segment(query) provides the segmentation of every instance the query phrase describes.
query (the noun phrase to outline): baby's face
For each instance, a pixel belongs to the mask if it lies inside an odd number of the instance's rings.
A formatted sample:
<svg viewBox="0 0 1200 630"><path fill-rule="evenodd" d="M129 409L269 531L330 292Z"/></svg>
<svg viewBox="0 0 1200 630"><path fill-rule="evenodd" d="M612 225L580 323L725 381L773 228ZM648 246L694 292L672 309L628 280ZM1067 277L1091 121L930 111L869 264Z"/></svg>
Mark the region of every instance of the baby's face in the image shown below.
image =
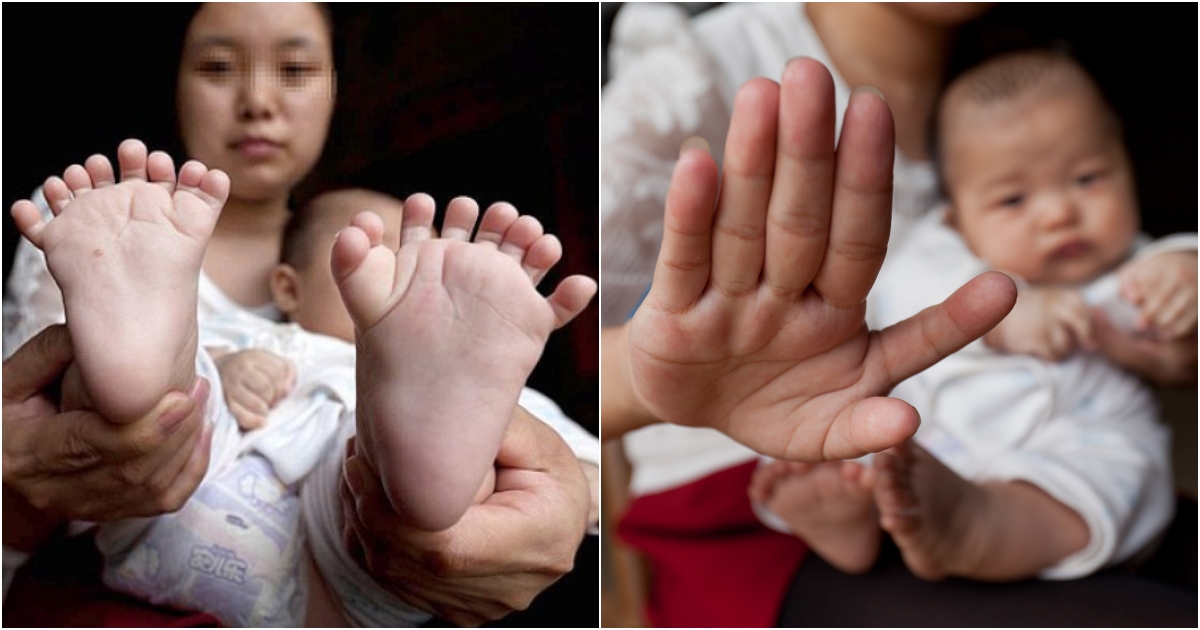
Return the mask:
<svg viewBox="0 0 1200 630"><path fill-rule="evenodd" d="M321 232L318 238L312 239L312 262L305 269L297 270L298 298L296 306L288 315L290 320L311 332L333 336L352 343L356 340L354 325L343 303L331 270L330 255L337 232L348 225L356 213L363 211L374 212L383 219L385 228L383 239L384 244L392 250L398 249L403 206L399 203L362 203L362 199L350 198L344 203L326 203L321 211L329 214L321 219Z"/></svg>
<svg viewBox="0 0 1200 630"><path fill-rule="evenodd" d="M943 155L946 186L952 204L951 219L975 254L997 269L1017 274L1029 282L1074 284L1096 277L1116 265L1127 255L1138 229L1138 213L1131 167L1118 131L1094 93L1084 86L1064 85L1034 89L1006 102L984 104L964 102L952 93L943 109Z"/></svg>

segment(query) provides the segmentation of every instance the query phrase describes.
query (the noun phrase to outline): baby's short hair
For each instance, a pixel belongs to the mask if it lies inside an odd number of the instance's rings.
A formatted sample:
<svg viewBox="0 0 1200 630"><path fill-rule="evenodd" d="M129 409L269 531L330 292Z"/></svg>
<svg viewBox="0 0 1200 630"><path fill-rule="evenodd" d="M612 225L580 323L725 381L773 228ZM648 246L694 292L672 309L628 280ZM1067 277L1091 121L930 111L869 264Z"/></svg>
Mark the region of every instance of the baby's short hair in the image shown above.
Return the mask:
<svg viewBox="0 0 1200 630"><path fill-rule="evenodd" d="M1118 135L1122 133L1119 117L1092 76L1075 57L1062 47L1050 46L1038 46L1004 52L987 58L967 68L950 80L941 93L930 129L930 148L942 192L945 196L944 167L942 152L944 120L948 103L986 105L1011 101L1034 90L1063 84L1073 80L1080 87L1091 92L1107 115L1106 119L1112 125L1111 130Z"/></svg>
<svg viewBox="0 0 1200 630"><path fill-rule="evenodd" d="M361 210L367 210L371 201L401 205L401 201L383 193L359 188L342 188L319 193L291 214L283 232L279 262L299 270L308 268L316 257L315 248L320 237L325 234L335 233L346 226L353 214ZM349 202L354 204L347 213L339 217L337 202Z"/></svg>

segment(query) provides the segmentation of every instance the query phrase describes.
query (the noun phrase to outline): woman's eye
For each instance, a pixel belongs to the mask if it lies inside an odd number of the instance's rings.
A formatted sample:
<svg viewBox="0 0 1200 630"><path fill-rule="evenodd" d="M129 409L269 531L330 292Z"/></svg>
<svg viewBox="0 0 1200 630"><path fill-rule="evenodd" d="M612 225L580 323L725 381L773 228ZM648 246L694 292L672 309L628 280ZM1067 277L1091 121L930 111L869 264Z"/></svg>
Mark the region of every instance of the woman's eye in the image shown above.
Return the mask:
<svg viewBox="0 0 1200 630"><path fill-rule="evenodd" d="M317 64L305 63L286 63L281 65L280 70L280 74L284 81L289 84L297 84L319 73L320 69Z"/></svg>
<svg viewBox="0 0 1200 630"><path fill-rule="evenodd" d="M219 77L229 75L233 70L233 63L223 60L206 60L198 63L197 68L200 73L207 76Z"/></svg>

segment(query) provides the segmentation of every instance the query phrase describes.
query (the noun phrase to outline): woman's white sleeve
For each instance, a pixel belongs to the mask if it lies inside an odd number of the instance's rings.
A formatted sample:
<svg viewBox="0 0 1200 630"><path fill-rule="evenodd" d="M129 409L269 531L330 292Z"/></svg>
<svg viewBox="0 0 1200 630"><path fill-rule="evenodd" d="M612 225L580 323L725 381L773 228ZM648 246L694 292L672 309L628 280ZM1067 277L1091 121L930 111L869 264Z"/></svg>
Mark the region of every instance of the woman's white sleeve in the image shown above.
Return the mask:
<svg viewBox="0 0 1200 630"><path fill-rule="evenodd" d="M613 78L603 91L601 118L601 215L604 246L601 254L602 324L610 327L626 321L646 293L652 278L661 238L666 194L682 141L694 135L706 138L719 164L730 114L719 92L716 72L710 58L700 45L685 12L670 5L626 5L618 15L609 52Z"/></svg>
<svg viewBox="0 0 1200 630"><path fill-rule="evenodd" d="M22 237L16 251L12 269L6 283L3 305L3 354L6 359L28 340L47 326L65 322L65 313L61 291L49 271L44 254L27 240ZM52 216L40 188L30 197L48 221Z"/></svg>

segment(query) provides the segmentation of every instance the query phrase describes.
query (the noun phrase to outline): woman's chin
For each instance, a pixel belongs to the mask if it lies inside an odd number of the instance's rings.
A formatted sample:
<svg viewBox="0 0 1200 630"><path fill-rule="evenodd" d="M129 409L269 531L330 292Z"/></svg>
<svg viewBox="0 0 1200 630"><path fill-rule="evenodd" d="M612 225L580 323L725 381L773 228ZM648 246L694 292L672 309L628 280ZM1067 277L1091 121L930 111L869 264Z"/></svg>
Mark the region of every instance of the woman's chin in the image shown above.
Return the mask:
<svg viewBox="0 0 1200 630"><path fill-rule="evenodd" d="M241 170L228 173L231 180L231 186L230 199L244 202L257 203L268 202L280 199L286 200L292 188L296 183L296 179L275 174L264 173L259 169L254 169L248 172Z"/></svg>

